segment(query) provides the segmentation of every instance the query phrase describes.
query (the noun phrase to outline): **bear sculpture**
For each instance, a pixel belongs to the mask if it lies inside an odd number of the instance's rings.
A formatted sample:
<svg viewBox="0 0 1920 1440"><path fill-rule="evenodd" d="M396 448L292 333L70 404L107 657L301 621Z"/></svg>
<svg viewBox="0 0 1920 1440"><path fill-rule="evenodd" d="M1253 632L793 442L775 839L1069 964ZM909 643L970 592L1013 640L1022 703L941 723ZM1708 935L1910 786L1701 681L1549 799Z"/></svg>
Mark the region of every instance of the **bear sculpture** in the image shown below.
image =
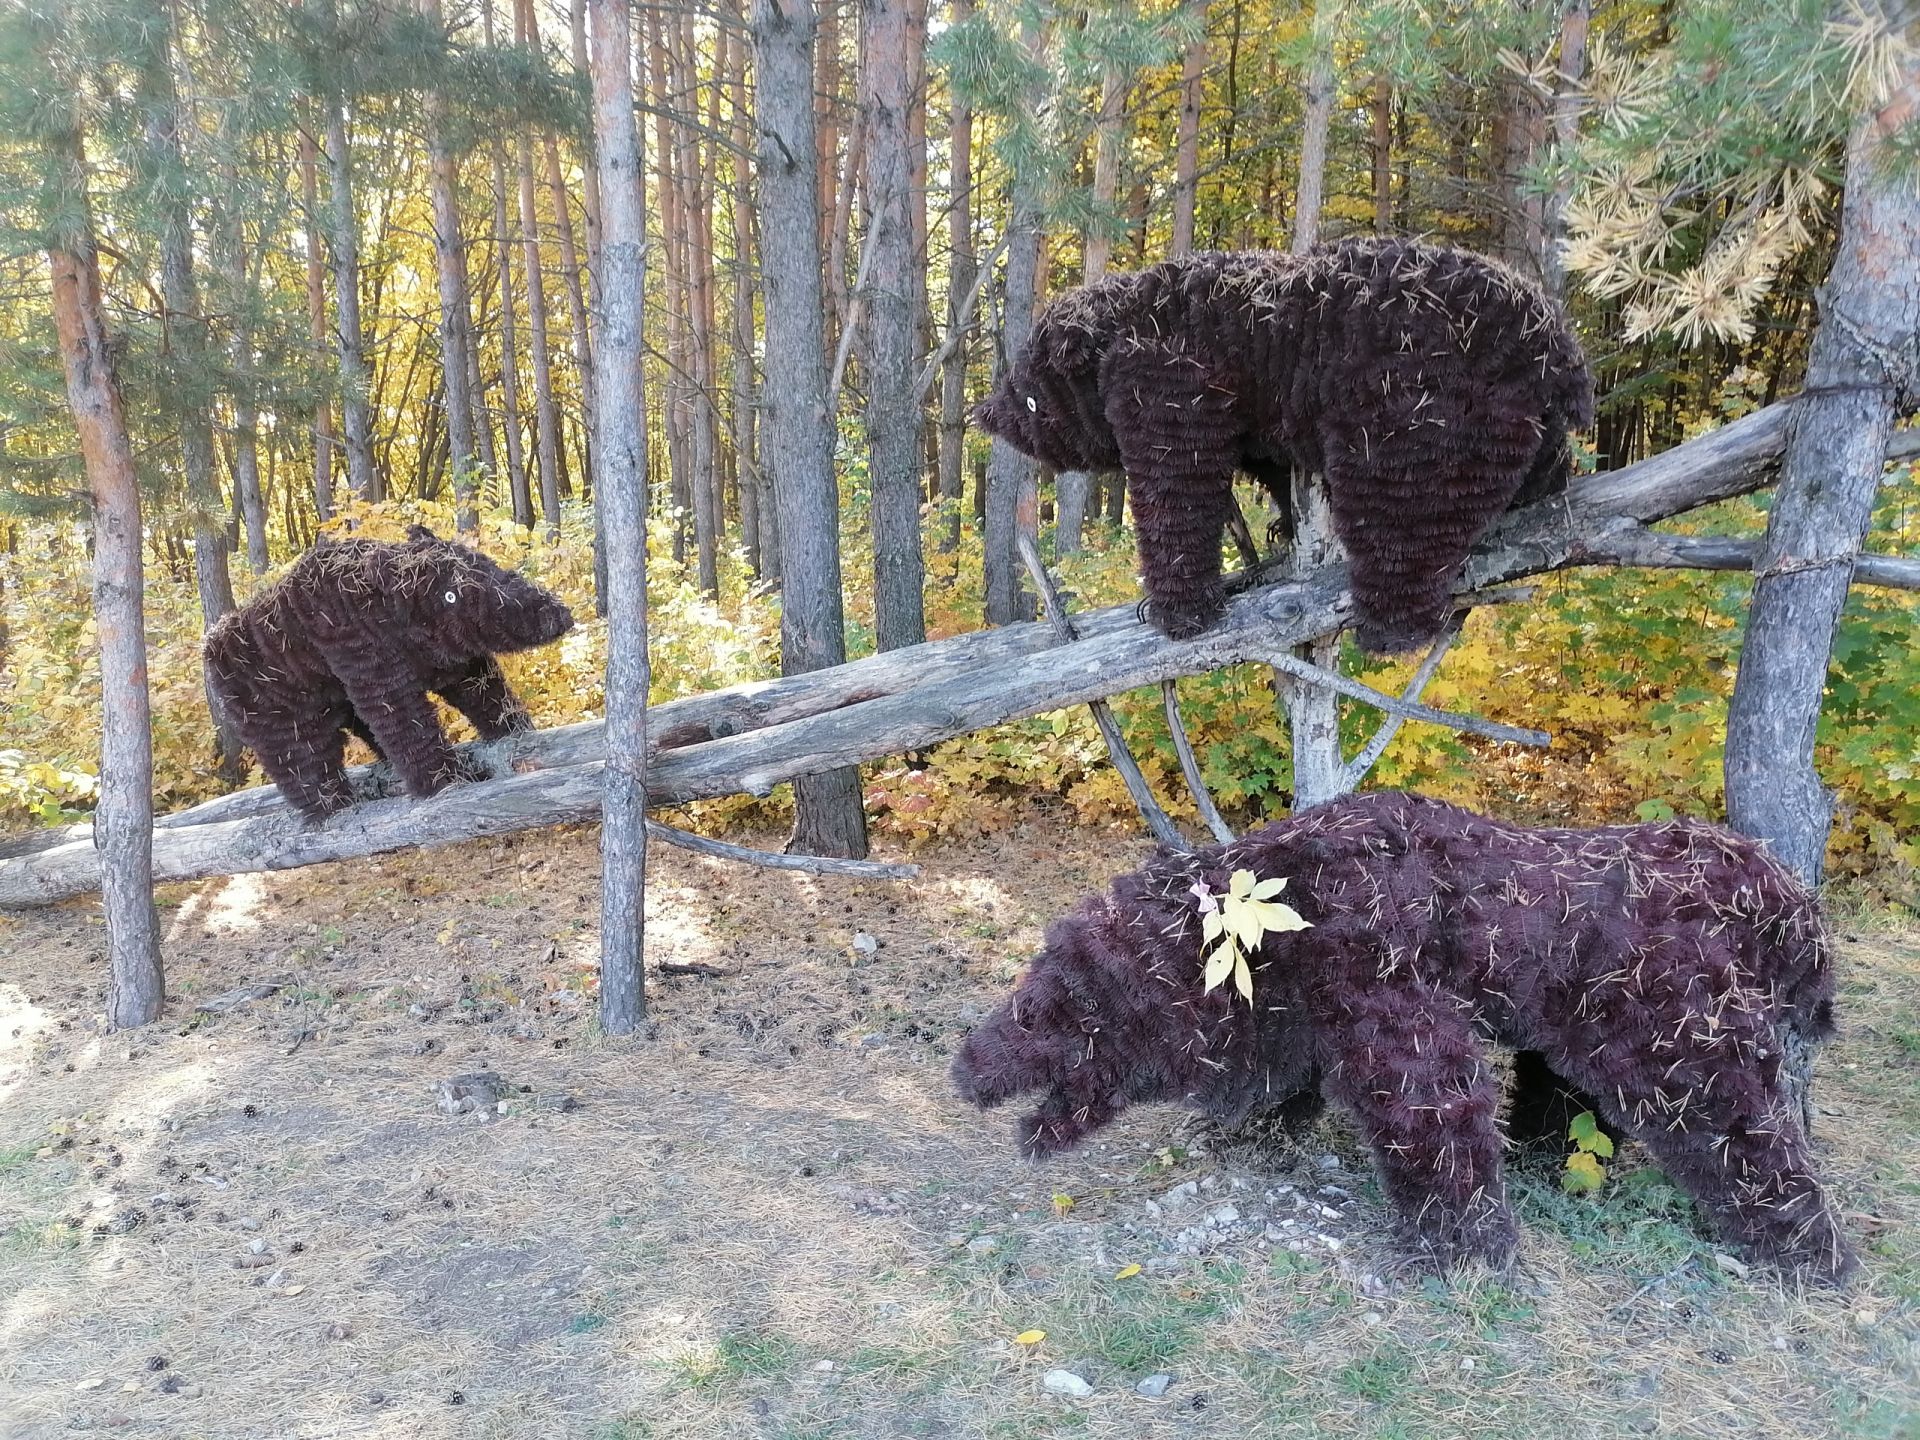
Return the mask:
<svg viewBox="0 0 1920 1440"><path fill-rule="evenodd" d="M1043 1100L1016 1128L1021 1149L1035 1157L1073 1146L1134 1103L1175 1101L1229 1123L1318 1087L1356 1122L1371 1151L1402 1240L1426 1263L1511 1260L1518 1237L1504 1188L1500 1085L1490 1040L1532 1057L1536 1095L1556 1076L1611 1128L1643 1144L1728 1241L1755 1258L1837 1282L1855 1262L1811 1162L1804 1108L1809 1047L1832 1031L1833 973L1816 902L1759 843L1696 821L1572 831L1511 827L1426 798L1382 792L1333 802L1220 847L1157 858L1051 925L1044 948L1010 998L967 1038L952 1067L961 1095L984 1108L1036 1089ZM1224 894L1241 868L1288 882L1281 896L1312 928L1264 934L1250 961L1253 999L1203 985L1202 895Z"/></svg>
<svg viewBox="0 0 1920 1440"><path fill-rule="evenodd" d="M1592 423L1593 384L1580 348L1554 305L1534 286L1494 260L1410 241L1354 240L1294 256L1268 252L1199 253L1133 273L1112 274L1051 303L975 418L987 430L1039 461L1061 470L1125 470L1150 618L1171 638L1194 636L1216 620L1225 601L1220 559L1236 470L1257 478L1281 505L1280 529L1291 534L1290 477L1294 468L1323 476L1335 528L1348 554L1358 644L1378 654L1410 650L1441 632L1467 552L1503 512L1563 489L1569 472L1567 431Z"/></svg>
<svg viewBox="0 0 1920 1440"><path fill-rule="evenodd" d="M204 652L210 693L286 799L309 817L322 818L353 802L344 757L348 735L358 735L392 766L412 796L427 797L454 780L477 778L448 740L429 696L436 693L467 717L483 742L532 728L528 712L511 690L494 655L551 643L574 625L568 606L539 585L465 546L413 525L404 544L358 539L322 540L244 607L223 617L207 634Z"/></svg>

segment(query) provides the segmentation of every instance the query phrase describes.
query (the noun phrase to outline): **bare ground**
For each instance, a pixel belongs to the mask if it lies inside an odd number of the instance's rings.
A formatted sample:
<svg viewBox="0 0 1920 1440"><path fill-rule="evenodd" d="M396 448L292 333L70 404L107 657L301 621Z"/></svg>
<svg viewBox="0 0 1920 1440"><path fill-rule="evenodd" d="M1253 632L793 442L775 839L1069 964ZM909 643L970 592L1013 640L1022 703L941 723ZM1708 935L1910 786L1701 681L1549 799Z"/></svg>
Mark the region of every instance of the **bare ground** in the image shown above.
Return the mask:
<svg viewBox="0 0 1920 1440"><path fill-rule="evenodd" d="M15 1440L91 1431L166 1437L416 1437L1349 1436L1912 1436L1920 1433L1920 936L1859 928L1844 949L1844 1038L1822 1055L1818 1093L1826 1164L1868 1263L1854 1292L1802 1294L1721 1260L1674 1191L1626 1155L1598 1201L1562 1197L1549 1170L1516 1184L1526 1249L1518 1272L1439 1283L1399 1274L1353 1137L1332 1117L1300 1146L1225 1141L1167 1109L1134 1114L1088 1151L1037 1169L1014 1157L1007 1120L961 1107L944 1079L956 1039L1006 991L1054 910L1143 854L1138 841L1047 820L994 839L924 852L922 879L893 885L772 876L656 850L649 901L650 960L718 967L721 976L649 977L653 1034L611 1043L592 1026L597 833L585 829L171 890L164 898L171 1003L163 1023L135 1036L100 1034L101 926L85 905L0 922L0 1435ZM478 1071L505 1082L500 1105L449 1116L436 1104L439 1083ZM260 980L281 987L216 1015L195 1006ZM1086 1400L1044 1388L1056 1367L1094 1385ZM1161 1399L1133 1387L1169 1373Z"/></svg>

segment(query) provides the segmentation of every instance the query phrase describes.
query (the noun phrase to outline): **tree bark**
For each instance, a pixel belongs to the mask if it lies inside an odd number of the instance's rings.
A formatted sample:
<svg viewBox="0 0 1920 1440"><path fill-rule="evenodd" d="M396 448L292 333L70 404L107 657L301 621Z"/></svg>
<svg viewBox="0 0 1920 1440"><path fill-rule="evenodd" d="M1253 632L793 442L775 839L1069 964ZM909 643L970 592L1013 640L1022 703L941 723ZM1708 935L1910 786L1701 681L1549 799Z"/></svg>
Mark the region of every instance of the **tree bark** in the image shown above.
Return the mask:
<svg viewBox="0 0 1920 1440"><path fill-rule="evenodd" d="M973 326L962 316L976 278L972 230L972 111L956 96L950 95L949 206L949 254L946 329L949 347L940 378L940 460L938 491L946 518L938 549L947 554L957 549L961 526L964 492L968 336ZM951 0L951 24L961 25L972 16L972 0Z"/></svg>
<svg viewBox="0 0 1920 1440"><path fill-rule="evenodd" d="M142 533L137 475L107 331L88 200L84 147L77 119L53 142L63 196L60 230L48 251L54 317L70 406L80 441L92 501L94 557L93 599L102 677L101 793L94 817L94 885L103 888L110 977L106 1019L113 1030L143 1025L158 1018L164 1005L164 979L152 889L152 759L143 602Z"/></svg>
<svg viewBox="0 0 1920 1440"><path fill-rule="evenodd" d="M1333 51L1342 0L1319 0L1313 22L1313 49L1305 84L1305 98L1294 226L1290 249L1295 255L1307 253L1317 241L1324 194L1328 134L1336 92Z"/></svg>
<svg viewBox="0 0 1920 1440"><path fill-rule="evenodd" d="M325 267L321 217L317 197L317 148L311 135L303 126L297 139L306 234L306 274L310 335L317 353L329 348L324 283ZM324 524L333 514L333 452L332 405L324 398L317 403L312 417L314 454L313 485L317 520Z"/></svg>
<svg viewBox="0 0 1920 1440"><path fill-rule="evenodd" d="M782 672L792 674L840 664L845 658L839 543L838 493L833 470L832 415L826 380L813 70L816 23L812 0L753 0L752 21L757 115L767 369L782 379L766 393L763 432L782 524ZM859 772L850 767L799 777L794 786L797 817L790 849L860 859L867 851Z"/></svg>
<svg viewBox="0 0 1920 1440"><path fill-rule="evenodd" d="M907 0L861 0L861 80L866 192L870 200L867 243L872 255L862 323L871 513L877 646L884 651L920 643L926 638L922 596L924 570L920 538L921 470L920 406L912 391L919 364L917 343L924 277L914 252L910 111L921 69Z"/></svg>
<svg viewBox="0 0 1920 1440"><path fill-rule="evenodd" d="M230 317L229 356L232 368L234 425L232 465L236 502L246 539L249 567L256 576L265 572L270 563L266 517L266 502L262 487L258 449L258 407L254 389L256 381L250 320L258 293L249 272L241 220L241 197L237 166L230 161L222 166L223 200L214 251Z"/></svg>
<svg viewBox="0 0 1920 1440"><path fill-rule="evenodd" d="M1810 885L1822 878L1834 802L1814 769L1813 754L1832 644L1871 515L1892 424L1914 404L1920 344L1920 196L1894 156L1896 138L1920 111L1920 65L1909 54L1902 59L1899 88L1856 126L1849 143L1839 247L1819 300L1820 319L1809 356L1806 389L1793 405L1780 486L1757 562L1745 641L1727 721L1725 779L1729 819L1736 828L1763 840Z"/></svg>
<svg viewBox="0 0 1920 1440"><path fill-rule="evenodd" d="M559 453L558 413L554 398L543 263L533 161L533 138L531 126L522 124L516 136L518 195L533 381L537 457L541 510L548 540L558 539L560 520ZM531 0L516 0L516 42L527 50L530 57L537 55L537 37Z"/></svg>
<svg viewBox="0 0 1920 1440"><path fill-rule="evenodd" d="M1386 73L1378 73L1372 81L1372 190L1375 234L1384 236L1393 233L1392 193L1392 84Z"/></svg>
<svg viewBox="0 0 1920 1440"><path fill-rule="evenodd" d="M642 161L633 104L631 22L627 0L588 0L591 23L594 150L601 204L601 283L595 290L598 329L596 391L607 402L599 408L594 448L601 477L595 502L602 512L607 565L608 646L602 906L601 1019L607 1034L629 1034L645 1015L643 976L647 787L647 697L650 680L646 622L646 423L642 388L645 227Z"/></svg>
<svg viewBox="0 0 1920 1440"><path fill-rule="evenodd" d="M204 632L235 607L222 502L214 473L211 392L213 353L194 269L192 186L181 136L182 122L173 74L174 18L171 4L163 10L161 23L144 34L139 58L141 99L146 110L146 189L158 208L164 312L164 341L169 361L169 387L178 408L180 451L193 537L194 569ZM242 744L232 724L224 718L207 691L214 736L216 773L228 784L237 784L246 773Z"/></svg>
<svg viewBox="0 0 1920 1440"><path fill-rule="evenodd" d="M1172 235L1170 254L1175 257L1186 256L1193 251L1198 167L1198 142L1203 80L1207 55L1207 37L1205 31L1207 0L1191 0L1198 17L1201 32L1187 49L1183 60L1180 108L1176 136L1176 167L1172 203Z"/></svg>
<svg viewBox="0 0 1920 1440"><path fill-rule="evenodd" d="M475 450L472 400L468 386L472 367L467 356L469 313L458 195L458 162L446 141L446 98L439 86L429 86L422 100L429 157L429 181L434 221L434 247L440 315L439 323L444 405L454 482L457 530L464 533L477 530ZM419 0L422 17L438 35L444 32L444 21L440 0Z"/></svg>
<svg viewBox="0 0 1920 1440"><path fill-rule="evenodd" d="M754 268L753 260L757 227L750 163L752 149L751 116L746 97L747 41L736 35L729 73L733 152L732 226L733 230L731 419L732 441L739 470L743 537L753 574L763 580L777 582L780 574L778 518L769 478L759 459L757 440L757 400L754 356L756 330ZM738 16L744 25L744 2Z"/></svg>
<svg viewBox="0 0 1920 1440"><path fill-rule="evenodd" d="M582 425L589 440L594 431L596 396L587 313L587 288L556 139L550 132L543 137L550 202L554 211L556 235L559 243L563 281L570 313L573 362L581 390ZM593 482L583 462L581 490L586 497L595 492ZM595 167L589 155L585 169L590 174Z"/></svg>
<svg viewBox="0 0 1920 1440"><path fill-rule="evenodd" d="M368 379L360 310L360 277L358 220L353 195L352 166L344 97L336 92L327 96L325 148L329 180L329 234L335 290L336 335L348 476L351 489L364 502L385 498L373 458L368 398ZM328 15L336 14L330 0Z"/></svg>
<svg viewBox="0 0 1920 1440"><path fill-rule="evenodd" d="M1091 284L1104 276L1110 267L1116 217L1114 212L1126 131L1126 104L1132 69L1108 63L1102 67L1101 100L1094 131L1094 159L1091 191L1094 213L1087 235L1083 270L1085 283ZM1131 14L1130 3L1123 12Z"/></svg>
<svg viewBox="0 0 1920 1440"><path fill-rule="evenodd" d="M1572 176L1567 166L1579 140L1579 118L1585 107L1585 71L1591 0L1566 0L1560 32L1558 70L1552 117L1556 158L1561 168L1543 205L1541 266L1543 286L1565 307L1568 287L1564 253L1567 236L1566 212L1572 196Z"/></svg>

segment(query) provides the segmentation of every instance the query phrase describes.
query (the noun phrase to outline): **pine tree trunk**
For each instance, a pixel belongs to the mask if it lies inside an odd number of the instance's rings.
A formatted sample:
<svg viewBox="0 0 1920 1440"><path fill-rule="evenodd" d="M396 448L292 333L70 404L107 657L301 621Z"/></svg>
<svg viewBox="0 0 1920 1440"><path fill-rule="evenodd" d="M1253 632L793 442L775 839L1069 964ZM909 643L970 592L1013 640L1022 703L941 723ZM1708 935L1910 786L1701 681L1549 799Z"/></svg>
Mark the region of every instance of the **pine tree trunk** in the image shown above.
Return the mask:
<svg viewBox="0 0 1920 1440"><path fill-rule="evenodd" d="M551 361L533 160L532 127L523 124L516 135L518 194L534 394L537 457L541 510L548 540L558 539L560 522L558 413L553 394ZM516 42L532 53L538 49L531 0L516 0Z"/></svg>
<svg viewBox="0 0 1920 1440"><path fill-rule="evenodd" d="M240 215L239 179L236 167L230 163L222 167L225 196L215 257L227 295L231 331L229 353L234 385L234 428L232 469L236 499L247 544L249 569L256 575L264 573L270 564L266 518L266 503L260 475L258 421L250 315L255 290L248 272Z"/></svg>
<svg viewBox="0 0 1920 1440"><path fill-rule="evenodd" d="M1849 142L1838 252L1819 296L1820 321L1812 343L1803 395L1794 405L1777 494L1758 559L1746 634L1727 722L1725 777L1729 819L1736 828L1762 839L1810 885L1822 877L1834 801L1814 770L1813 755L1831 649L1884 468L1887 441L1895 420L1916 403L1916 354L1920 349L1920 198L1894 150L1920 115L1920 66L1910 53L1901 59L1900 85L1879 109L1861 119Z"/></svg>
<svg viewBox="0 0 1920 1440"><path fill-rule="evenodd" d="M966 412L966 381L971 323L962 324L961 315L976 278L972 231L972 200L973 174L971 152L972 112L957 96L951 98L949 161L950 197L948 221L950 249L946 324L948 336L961 335L943 362L940 385L940 467L937 487L947 519L938 547L943 554L956 550L961 527L964 483ZM971 0L952 0L950 15L952 25L962 25L972 14Z"/></svg>
<svg viewBox="0 0 1920 1440"><path fill-rule="evenodd" d="M94 839L99 851L109 964L107 1023L115 1030L145 1025L160 1017L166 997L152 882L152 758L143 601L142 538L138 480L106 326L87 192L83 141L76 124L54 140L64 202L63 229L48 250L54 317L70 405L81 445L93 508L93 599L102 681L101 791L94 815Z"/></svg>
<svg viewBox="0 0 1920 1440"><path fill-rule="evenodd" d="M572 350L575 369L581 389L582 423L588 438L593 434L596 397L586 305L586 285L556 139L550 132L544 139L550 202L553 208L572 329ZM594 487L583 462L582 493L590 495ZM589 158L587 173L592 173L594 166Z"/></svg>
<svg viewBox="0 0 1920 1440"><path fill-rule="evenodd" d="M478 523L474 496L475 462L471 397L467 388L471 369L467 356L469 315L458 194L458 164L446 141L446 98L438 87L429 87L422 100L429 157L429 181L434 220L434 246L440 315L439 332L442 364L444 408L454 479L457 531L474 532ZM419 0L421 15L437 34L444 30L441 0Z"/></svg>
<svg viewBox="0 0 1920 1440"><path fill-rule="evenodd" d="M718 553L725 543L725 495L719 455L718 414L715 405L715 298L711 167L714 157L711 147L703 152L698 132L717 134L719 85L701 85L692 14L684 10L679 16L676 62L683 92L696 97L704 92L706 108L703 125L687 124L679 128L684 159L678 170L683 190L682 209L687 221L684 241L690 317L689 348L692 483L704 497L714 558L709 595L718 597Z"/></svg>
<svg viewBox="0 0 1920 1440"><path fill-rule="evenodd" d="M1579 142L1578 125L1585 103L1585 70L1590 11L1590 0L1567 0L1560 31L1558 72L1552 118L1556 151L1561 158L1571 155ZM1545 288L1565 306L1568 297L1564 249L1567 237L1566 213L1572 194L1572 174L1561 172L1543 204L1542 277Z"/></svg>
<svg viewBox="0 0 1920 1440"><path fill-rule="evenodd" d="M1393 232L1392 192L1392 86L1388 75L1381 73L1375 75L1372 84L1372 188L1375 234L1384 236Z"/></svg>
<svg viewBox="0 0 1920 1440"><path fill-rule="evenodd" d="M1306 79L1294 227L1290 249L1293 254L1305 254L1317 242L1324 192L1328 134L1336 92L1333 62L1334 33L1337 13L1330 9L1330 0L1320 0L1323 9L1316 13L1313 27L1314 47Z"/></svg>
<svg viewBox="0 0 1920 1440"><path fill-rule="evenodd" d="M194 569L204 631L235 607L221 497L214 473L215 461L210 400L192 398L211 384L213 356L195 274L190 182L181 137L181 118L172 73L172 14L169 6L162 22L148 33L140 58L140 98L146 109L146 187L159 209L164 341L170 362L170 383L180 402L179 428L182 466L193 535ZM228 785L240 784L246 773L242 742L232 724L224 719L209 690L206 694L215 737L216 773Z"/></svg>
<svg viewBox="0 0 1920 1440"><path fill-rule="evenodd" d="M351 158L344 101L336 94L328 97L325 149L329 178L330 242L335 291L336 332L348 477L351 489L363 501L379 501L385 495L373 459L368 398L368 379L360 310L360 277L358 223L353 196Z"/></svg>
<svg viewBox="0 0 1920 1440"><path fill-rule="evenodd" d="M711 516L692 484L689 424L689 310L686 256L686 224L678 175L683 158L677 135L679 126L670 119L677 111L665 37L669 17L655 12L646 19L655 125L655 167L662 239L662 267L666 330L666 363L663 390L671 501L675 515L674 559L683 564L686 554L686 520L692 515L701 586L706 592L708 575L718 575L707 563L712 540Z"/></svg>
<svg viewBox="0 0 1920 1440"><path fill-rule="evenodd" d="M752 18L757 111L767 371L781 380L765 392L764 453L773 475L782 520L782 672L794 674L839 664L845 656L840 568L838 496L833 467L832 415L827 389L813 80L816 21L811 0L754 0ZM799 778L794 785L797 819L790 847L808 853L859 858L867 853L859 769L849 767Z"/></svg>
<svg viewBox="0 0 1920 1440"><path fill-rule="evenodd" d="M746 100L745 75L748 56L745 39L736 37L729 74L732 112L733 174L732 211L733 242L732 311L732 442L740 472L743 536L753 574L765 581L779 580L778 520L767 475L758 458L754 356L756 331L753 268L756 221L749 157L752 148L751 117ZM744 3L737 14L744 25Z"/></svg>
<svg viewBox="0 0 1920 1440"><path fill-rule="evenodd" d="M1295 814L1339 797L1350 788L1345 777L1339 725L1339 697L1331 690L1308 684L1275 669L1274 686L1289 720L1293 782L1292 808ZM1318 478L1296 468L1293 475L1292 500L1294 534L1284 573L1292 577L1304 577L1326 563L1338 547L1325 488ZM1340 644L1337 631L1293 648L1296 656L1329 671L1338 669Z"/></svg>
<svg viewBox="0 0 1920 1440"><path fill-rule="evenodd" d="M867 389L866 428L869 450L877 646L883 651L920 643L926 639L922 599L923 563L920 539L920 410L912 390L919 367L917 340L923 277L915 256L911 206L910 109L920 67L907 0L861 0L861 55L862 129L865 136L865 185L870 204L868 246L871 257L864 311L862 360Z"/></svg>
<svg viewBox="0 0 1920 1440"><path fill-rule="evenodd" d="M306 231L306 274L310 335L317 354L329 348L326 311L322 227L317 197L317 148L311 134L303 127L299 135L298 150ZM314 454L313 483L317 521L325 523L333 514L333 456L334 442L331 405L323 398L316 406L312 419Z"/></svg>
<svg viewBox="0 0 1920 1440"><path fill-rule="evenodd" d="M1092 186L1094 220L1089 227L1085 246L1084 279L1089 285L1103 277L1109 269L1113 243L1114 208L1126 131L1126 106L1131 70L1109 65L1103 69L1100 109L1095 123Z"/></svg>
<svg viewBox="0 0 1920 1440"><path fill-rule="evenodd" d="M1170 253L1175 257L1186 256L1193 251L1197 186L1199 124L1202 105L1202 90L1207 54L1206 20L1207 0L1191 0L1202 31L1185 52L1182 73L1181 99L1176 138L1176 167L1172 203L1172 236Z"/></svg>
<svg viewBox="0 0 1920 1440"><path fill-rule="evenodd" d="M595 492L607 562L606 760L602 839L601 1023L608 1035L630 1034L646 1014L643 977L646 838L646 707L650 682L646 602L646 420L642 387L644 270L646 256L642 161L633 103L631 24L627 0L588 0L592 24L593 147L601 201L601 283L596 286L596 392L606 402L597 409L594 445L600 482Z"/></svg>

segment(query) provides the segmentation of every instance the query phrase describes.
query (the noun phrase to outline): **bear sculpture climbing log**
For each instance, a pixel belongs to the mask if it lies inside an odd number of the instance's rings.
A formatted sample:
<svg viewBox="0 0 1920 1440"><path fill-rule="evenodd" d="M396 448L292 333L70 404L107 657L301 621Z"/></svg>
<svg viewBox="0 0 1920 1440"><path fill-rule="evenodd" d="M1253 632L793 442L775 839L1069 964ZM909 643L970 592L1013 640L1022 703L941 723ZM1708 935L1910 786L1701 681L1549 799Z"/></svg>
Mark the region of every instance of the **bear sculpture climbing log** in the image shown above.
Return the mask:
<svg viewBox="0 0 1920 1440"><path fill-rule="evenodd" d="M1047 309L975 418L990 432L1056 469L1126 471L1150 619L1174 639L1202 632L1222 610L1221 548L1236 470L1256 477L1281 504L1280 526L1290 533L1289 478L1293 467L1323 476L1336 530L1348 553L1360 646L1381 653L1409 650L1440 633L1450 606L1450 590L1472 545L1502 512L1563 489L1568 473L1567 431L1592 423L1592 382L1580 348L1551 301L1505 266L1475 255L1409 241L1346 241L1296 256L1265 252L1201 253L1102 280L1064 295Z"/></svg>
<svg viewBox="0 0 1920 1440"><path fill-rule="evenodd" d="M1519 829L1422 797L1380 792L1333 802L1220 847L1158 858L1057 922L1016 992L967 1039L952 1068L960 1093L983 1107L1038 1089L1041 1106L1017 1125L1021 1148L1036 1156L1072 1147L1135 1102L1176 1101L1230 1123L1318 1086L1360 1126L1404 1241L1426 1262L1510 1261L1518 1238L1504 1189L1500 1078L1487 1047L1492 1039L1531 1057L1534 1084L1558 1076L1612 1127L1645 1145L1676 1183L1698 1200L1725 1239L1755 1257L1829 1281L1846 1277L1855 1262L1812 1165L1803 1106L1809 1046L1832 1031L1833 974L1816 902L1757 842L1696 821L1587 830ZM1313 928L1265 935L1252 957L1253 1005L1226 986L1203 989L1200 890L1223 893L1235 869L1289 880L1283 897Z"/></svg>
<svg viewBox="0 0 1920 1440"><path fill-rule="evenodd" d="M211 694L287 800L309 817L322 818L353 801L344 761L347 737L358 734L392 765L411 795L426 796L469 774L444 732L429 696L436 693L467 717L484 742L531 728L531 721L493 656L550 643L571 629L574 619L565 604L537 584L472 549L414 525L405 544L353 539L320 541L269 588L215 625L206 637L205 658Z"/></svg>

